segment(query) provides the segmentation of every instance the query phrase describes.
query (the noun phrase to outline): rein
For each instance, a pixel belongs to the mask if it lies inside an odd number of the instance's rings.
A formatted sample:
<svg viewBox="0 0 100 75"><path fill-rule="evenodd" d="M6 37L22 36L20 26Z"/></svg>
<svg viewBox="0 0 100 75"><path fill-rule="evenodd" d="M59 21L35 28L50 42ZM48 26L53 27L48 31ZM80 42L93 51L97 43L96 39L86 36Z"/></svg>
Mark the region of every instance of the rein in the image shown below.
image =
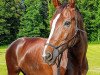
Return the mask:
<svg viewBox="0 0 100 75"><path fill-rule="evenodd" d="M46 43L46 45L51 46L54 50L53 51L53 55L54 57L58 57L58 65L56 62L57 68L57 75L60 75L60 66L61 60L63 53L64 50L70 48L68 46L66 47L61 51L60 52L59 48L65 45L69 42L73 39L77 37L76 36L78 32L79 31L85 33L87 33L85 31L79 28L78 27L78 17L76 12L75 22L76 20L76 26L75 33L72 38L67 41L67 43L66 42L58 46L55 46L50 43ZM75 45L75 41L74 41L71 47L73 47Z"/></svg>
<svg viewBox="0 0 100 75"><path fill-rule="evenodd" d="M50 46L54 49L53 53L53 57L58 57L58 63L56 63L57 67L57 75L60 75L60 66L61 60L63 53L64 52L60 53L58 48L60 48L58 47L60 46L56 47L49 43L47 43L45 44Z"/></svg>
<svg viewBox="0 0 100 75"><path fill-rule="evenodd" d="M59 55L58 58L58 64L56 64L57 66L57 75L60 75L60 66L61 60L63 53Z"/></svg>

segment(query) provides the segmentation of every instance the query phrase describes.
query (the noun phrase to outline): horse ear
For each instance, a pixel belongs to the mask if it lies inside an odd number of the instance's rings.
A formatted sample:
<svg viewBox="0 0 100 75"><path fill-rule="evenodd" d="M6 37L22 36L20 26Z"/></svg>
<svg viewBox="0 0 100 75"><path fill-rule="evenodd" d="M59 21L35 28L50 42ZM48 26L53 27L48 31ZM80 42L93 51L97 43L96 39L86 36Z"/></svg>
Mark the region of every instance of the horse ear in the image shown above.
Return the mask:
<svg viewBox="0 0 100 75"><path fill-rule="evenodd" d="M68 2L73 9L75 6L75 0L68 0Z"/></svg>
<svg viewBox="0 0 100 75"><path fill-rule="evenodd" d="M61 4L59 0L52 0L53 4L55 7L56 8L58 8Z"/></svg>

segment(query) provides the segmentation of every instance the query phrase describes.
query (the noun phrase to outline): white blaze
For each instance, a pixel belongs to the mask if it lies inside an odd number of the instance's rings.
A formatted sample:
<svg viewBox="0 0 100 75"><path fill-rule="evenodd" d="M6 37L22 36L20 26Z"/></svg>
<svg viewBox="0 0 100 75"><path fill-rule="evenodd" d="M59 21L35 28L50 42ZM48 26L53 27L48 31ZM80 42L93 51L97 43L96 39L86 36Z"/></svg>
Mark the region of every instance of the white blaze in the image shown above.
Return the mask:
<svg viewBox="0 0 100 75"><path fill-rule="evenodd" d="M51 29L49 37L46 43L49 43L52 36L54 32L56 25L56 23L60 16L60 14L58 14L53 21L52 25L52 29ZM43 57L47 56L46 55L45 51L46 51L47 46L46 44L43 52Z"/></svg>

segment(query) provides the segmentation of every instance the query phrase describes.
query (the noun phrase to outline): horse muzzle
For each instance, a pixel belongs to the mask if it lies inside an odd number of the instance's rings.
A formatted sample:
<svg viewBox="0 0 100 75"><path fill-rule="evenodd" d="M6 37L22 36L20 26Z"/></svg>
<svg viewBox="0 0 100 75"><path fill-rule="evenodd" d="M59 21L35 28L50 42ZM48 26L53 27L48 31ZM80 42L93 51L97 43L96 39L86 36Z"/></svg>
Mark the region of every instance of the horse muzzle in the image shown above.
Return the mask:
<svg viewBox="0 0 100 75"><path fill-rule="evenodd" d="M56 59L59 55L59 51L56 49L54 49L52 53L48 52L47 51L46 56L43 57L45 62L50 65L54 65L56 63Z"/></svg>
<svg viewBox="0 0 100 75"><path fill-rule="evenodd" d="M53 57L51 53L46 53L46 54L43 58L46 64L47 63L49 65L53 65L53 63L51 63Z"/></svg>

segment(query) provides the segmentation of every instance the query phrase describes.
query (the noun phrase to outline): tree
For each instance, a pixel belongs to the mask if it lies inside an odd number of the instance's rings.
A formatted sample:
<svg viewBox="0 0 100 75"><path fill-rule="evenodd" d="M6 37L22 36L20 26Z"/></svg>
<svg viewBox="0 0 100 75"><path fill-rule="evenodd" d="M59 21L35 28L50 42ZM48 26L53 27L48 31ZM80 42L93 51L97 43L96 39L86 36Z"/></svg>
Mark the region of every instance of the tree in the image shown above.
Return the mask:
<svg viewBox="0 0 100 75"><path fill-rule="evenodd" d="M42 0L36 0L28 1L30 0L25 0L26 11L25 12L21 18L20 21L21 19L19 33L18 32L18 37L26 36L31 37L39 36L44 37L45 37L49 34L47 33L48 29L47 31L48 26L46 21L47 17L47 4L45 3L48 3L44 0L40 1Z"/></svg>
<svg viewBox="0 0 100 75"><path fill-rule="evenodd" d="M0 45L9 43L15 39L16 38L16 34L17 34L20 22L19 19L21 15L22 12L21 11L19 3L20 3L20 2L16 0L17 1L13 0L0 0Z"/></svg>

